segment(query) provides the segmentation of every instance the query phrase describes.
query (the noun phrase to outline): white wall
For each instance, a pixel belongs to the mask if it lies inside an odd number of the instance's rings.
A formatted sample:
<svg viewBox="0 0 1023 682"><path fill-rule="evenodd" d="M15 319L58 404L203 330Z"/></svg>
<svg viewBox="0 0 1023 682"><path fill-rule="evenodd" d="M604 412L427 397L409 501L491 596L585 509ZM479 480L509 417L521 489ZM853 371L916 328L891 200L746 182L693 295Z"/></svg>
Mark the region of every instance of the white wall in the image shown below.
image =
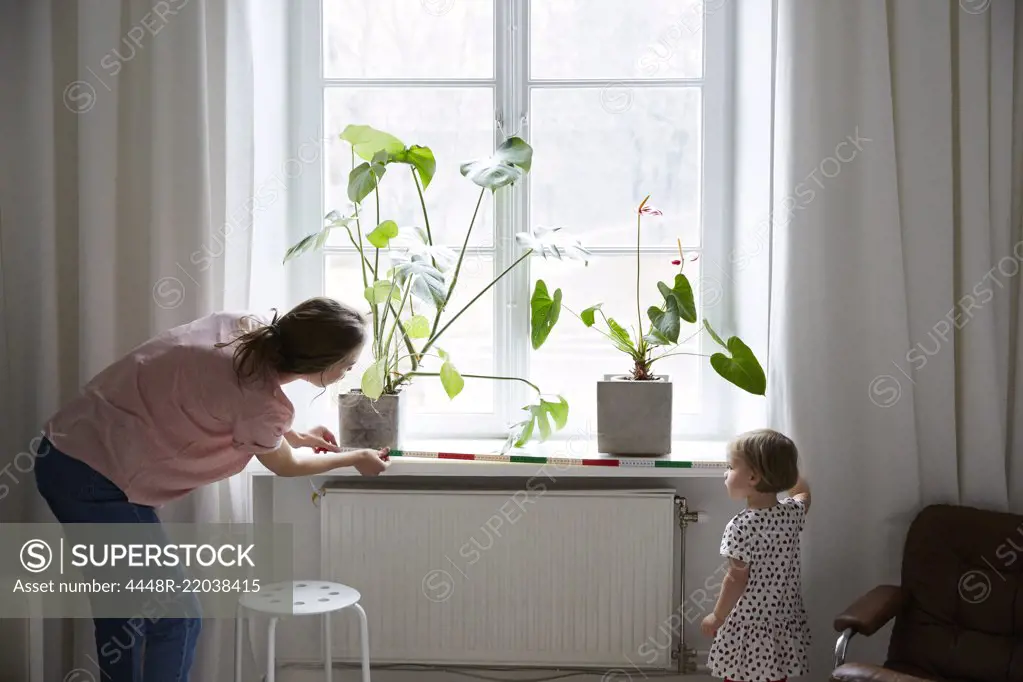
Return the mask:
<svg viewBox="0 0 1023 682"><path fill-rule="evenodd" d="M709 515L708 522L690 525L687 532L686 607L682 612L690 622L683 627L688 646L701 650L708 649L710 642L699 633L700 619L713 608L712 592L704 602L700 596L706 585L719 586L722 560L718 552L720 540L725 524L741 507L726 497L722 476L704 479L675 479L675 485L662 479L629 479L627 484L642 487L674 487L678 494L686 497L691 510L704 512ZM274 522L294 525L293 544L296 578L320 576L320 526L319 509L313 506L310 499L311 488L307 479L274 479ZM277 633L278 658L283 659L318 661L321 643L319 624L315 619L296 619L279 626ZM524 481L506 480L510 490L516 490ZM824 641L833 639L830 632L813 633ZM401 477L392 477L393 484L401 485ZM461 479L469 486L472 479Z"/></svg>

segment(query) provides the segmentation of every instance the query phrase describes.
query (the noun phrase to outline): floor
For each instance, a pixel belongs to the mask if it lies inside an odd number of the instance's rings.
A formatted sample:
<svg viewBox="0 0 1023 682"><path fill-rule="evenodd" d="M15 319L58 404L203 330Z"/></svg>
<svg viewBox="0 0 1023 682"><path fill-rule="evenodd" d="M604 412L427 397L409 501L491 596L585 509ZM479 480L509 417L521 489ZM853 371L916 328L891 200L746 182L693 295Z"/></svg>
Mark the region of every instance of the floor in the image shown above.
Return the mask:
<svg viewBox="0 0 1023 682"><path fill-rule="evenodd" d="M489 682L502 682L506 680L518 682L562 682L639 682L649 680L653 682L711 682L713 678L701 675L686 676L645 674L635 671L630 674L612 673L605 675L581 674L573 675L567 672L551 670L517 673L503 673L488 671L465 670L458 672L447 672L373 671L372 682L475 682L480 679ZM286 668L278 671L276 682L322 682L325 676L321 670L295 670ZM335 670L332 682L362 682L359 670Z"/></svg>

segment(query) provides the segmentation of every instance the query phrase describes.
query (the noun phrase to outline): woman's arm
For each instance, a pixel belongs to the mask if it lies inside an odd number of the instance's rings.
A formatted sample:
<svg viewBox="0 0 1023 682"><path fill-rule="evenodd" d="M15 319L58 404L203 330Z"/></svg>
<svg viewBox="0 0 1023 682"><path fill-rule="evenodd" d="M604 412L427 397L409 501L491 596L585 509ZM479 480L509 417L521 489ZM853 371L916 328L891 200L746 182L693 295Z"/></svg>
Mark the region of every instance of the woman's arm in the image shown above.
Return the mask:
<svg viewBox="0 0 1023 682"><path fill-rule="evenodd" d="M379 451L368 449L340 453L334 452L297 456L286 438L277 450L256 455L257 459L269 470L276 475L284 477L310 476L322 474L335 469L353 466L363 475L372 476L383 472L390 464L382 458L386 455L386 449Z"/></svg>

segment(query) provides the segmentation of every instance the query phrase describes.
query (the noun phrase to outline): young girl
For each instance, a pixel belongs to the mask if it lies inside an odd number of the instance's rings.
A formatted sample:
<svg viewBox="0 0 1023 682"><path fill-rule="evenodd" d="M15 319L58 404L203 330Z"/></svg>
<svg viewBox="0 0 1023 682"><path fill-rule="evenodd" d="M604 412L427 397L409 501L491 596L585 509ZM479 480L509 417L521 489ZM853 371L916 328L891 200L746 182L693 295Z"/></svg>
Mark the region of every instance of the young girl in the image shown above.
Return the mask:
<svg viewBox="0 0 1023 682"><path fill-rule="evenodd" d="M809 632L801 594L799 537L810 502L810 489L798 472L796 447L789 438L773 430L765 429L741 434L729 446L725 485L731 499L746 499L746 507L727 524L720 546L721 555L728 558L729 567L714 611L703 620L701 631L708 636L715 636L709 655L711 674L731 682L773 682L808 673ZM789 495L779 502L778 493L785 491Z"/></svg>
<svg viewBox="0 0 1023 682"><path fill-rule="evenodd" d="M272 473L283 476L311 476L349 465L368 477L382 473L388 465L386 451L362 450L342 454L331 431L319 426L304 434L291 428L295 410L281 386L299 379L323 388L341 379L358 359L366 339L365 321L355 310L328 298L313 298L266 324L242 314L216 313L168 331L140 345L89 381L82 393L50 419L35 468L38 489L67 534L78 523L152 523L153 532L163 535L155 509L196 489L242 472L254 454ZM124 636L139 631L139 626L124 618L95 618L95 634L101 677L107 682L187 680L201 626L196 601L184 613L198 617L164 618L143 623L139 638ZM311 448L315 453L296 455L294 448Z"/></svg>

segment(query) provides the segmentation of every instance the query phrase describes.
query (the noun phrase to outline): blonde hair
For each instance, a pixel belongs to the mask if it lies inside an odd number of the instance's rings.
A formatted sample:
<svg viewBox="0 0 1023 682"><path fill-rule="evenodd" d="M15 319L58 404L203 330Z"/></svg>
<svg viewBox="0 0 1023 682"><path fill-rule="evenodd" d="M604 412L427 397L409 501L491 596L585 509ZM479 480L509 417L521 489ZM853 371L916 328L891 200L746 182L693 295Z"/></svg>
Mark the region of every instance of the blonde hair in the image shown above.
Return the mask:
<svg viewBox="0 0 1023 682"><path fill-rule="evenodd" d="M771 429L758 429L738 435L729 445L729 451L742 458L750 468L760 479L755 487L758 492L775 493L789 490L795 486L799 478L798 463L798 451L793 441L786 436Z"/></svg>

